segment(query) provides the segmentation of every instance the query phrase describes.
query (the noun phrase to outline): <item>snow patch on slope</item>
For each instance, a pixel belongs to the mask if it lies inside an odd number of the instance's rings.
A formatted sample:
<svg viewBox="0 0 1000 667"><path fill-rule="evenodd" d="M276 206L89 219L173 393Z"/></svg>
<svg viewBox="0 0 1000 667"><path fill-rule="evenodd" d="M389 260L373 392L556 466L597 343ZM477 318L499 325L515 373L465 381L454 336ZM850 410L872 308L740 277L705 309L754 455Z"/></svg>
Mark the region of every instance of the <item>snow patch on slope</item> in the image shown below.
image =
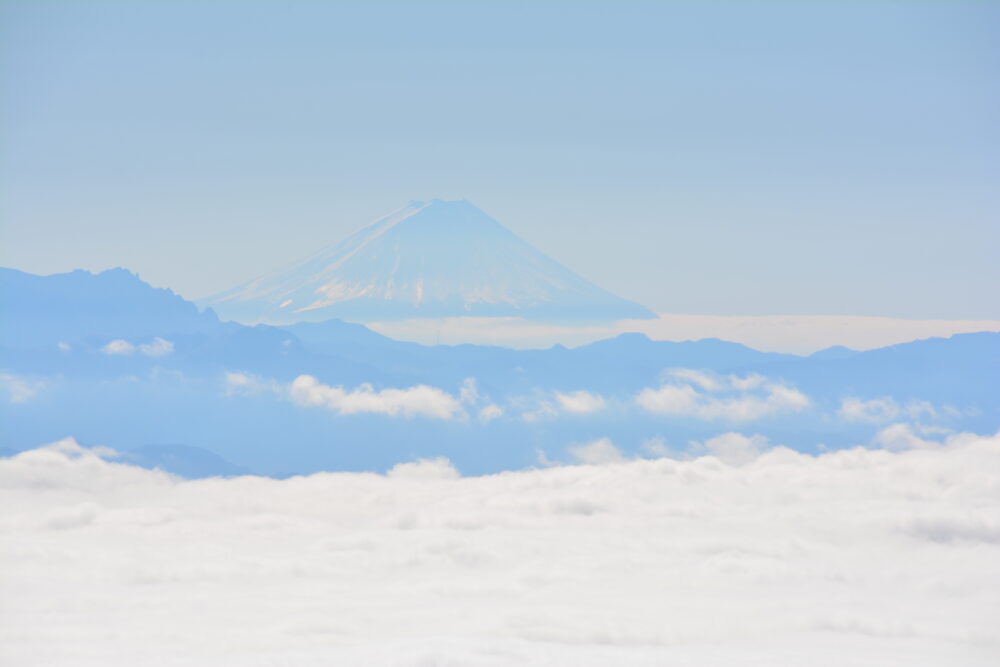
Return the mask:
<svg viewBox="0 0 1000 667"><path fill-rule="evenodd" d="M651 311L609 293L552 260L468 202L432 200L428 202L413 202L299 263L202 301L201 305L210 306L222 316L247 322L286 323L303 320L315 321L335 317L365 321L391 320L412 317L520 315L542 320L587 319L597 321L652 317Z"/></svg>

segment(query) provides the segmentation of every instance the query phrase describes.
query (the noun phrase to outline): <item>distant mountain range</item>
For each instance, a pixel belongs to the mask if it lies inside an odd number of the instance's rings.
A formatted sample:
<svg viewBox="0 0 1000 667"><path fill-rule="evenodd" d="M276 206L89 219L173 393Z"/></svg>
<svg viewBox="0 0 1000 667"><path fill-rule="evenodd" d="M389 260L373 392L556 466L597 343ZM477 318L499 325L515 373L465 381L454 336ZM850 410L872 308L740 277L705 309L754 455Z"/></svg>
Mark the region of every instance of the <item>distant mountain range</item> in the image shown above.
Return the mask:
<svg viewBox="0 0 1000 667"><path fill-rule="evenodd" d="M122 450L127 460L191 475L254 472L279 475L325 469L382 470L402 460L447 455L465 472L480 473L536 465L545 460L566 460L569 445L608 436L628 455L642 454L645 443L665 441L674 451L728 430L754 433L805 451L869 442L877 430L897 422L912 423L926 435L962 430L991 433L1000 427L1000 333L983 333L924 340L863 352L834 347L806 357L761 352L726 341L659 342L631 333L572 349L517 350L475 345L427 346L393 340L360 325L335 319L278 326L228 323L167 290L153 288L125 269L40 276L2 268L0 282L0 450L11 453L69 436ZM426 411L427 401L444 401L444 412Z"/></svg>
<svg viewBox="0 0 1000 667"><path fill-rule="evenodd" d="M0 268L0 345L25 349L49 348L76 335L99 336L103 334L126 338L140 336L153 332L179 334L207 333L216 331L221 324L213 311L204 311L167 289L153 288L129 271L119 268L95 274L82 270L47 276L38 276L12 269Z"/></svg>
<svg viewBox="0 0 1000 667"><path fill-rule="evenodd" d="M287 324L302 321L320 321L336 317L359 322L464 316L512 316L551 321L581 320L600 321L656 317L649 309L605 291L540 252L468 201L412 202L333 245L290 266L198 302L215 310L221 317L247 323Z"/></svg>

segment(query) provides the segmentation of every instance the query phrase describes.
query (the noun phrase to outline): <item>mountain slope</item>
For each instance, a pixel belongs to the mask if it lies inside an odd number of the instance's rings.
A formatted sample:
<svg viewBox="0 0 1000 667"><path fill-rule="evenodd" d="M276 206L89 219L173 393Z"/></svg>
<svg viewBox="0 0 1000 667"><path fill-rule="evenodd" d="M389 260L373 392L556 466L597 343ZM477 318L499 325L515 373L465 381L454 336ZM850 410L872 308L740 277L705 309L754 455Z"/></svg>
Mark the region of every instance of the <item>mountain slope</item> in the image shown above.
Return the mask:
<svg viewBox="0 0 1000 667"><path fill-rule="evenodd" d="M335 317L358 321L372 321L424 317L483 316L518 316L546 320L610 320L654 317L652 311L607 292L554 261L466 201L413 202L337 243L294 265L206 299L200 305L213 307L222 317L245 322L291 323L301 321L320 321Z"/></svg>

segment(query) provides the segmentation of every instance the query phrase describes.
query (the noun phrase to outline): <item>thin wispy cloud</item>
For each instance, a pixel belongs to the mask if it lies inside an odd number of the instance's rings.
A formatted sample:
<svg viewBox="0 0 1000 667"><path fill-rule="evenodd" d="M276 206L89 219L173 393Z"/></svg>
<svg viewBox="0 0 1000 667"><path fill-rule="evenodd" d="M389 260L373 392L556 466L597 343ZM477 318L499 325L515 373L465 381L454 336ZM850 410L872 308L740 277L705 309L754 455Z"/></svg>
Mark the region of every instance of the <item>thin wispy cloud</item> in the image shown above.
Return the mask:
<svg viewBox="0 0 1000 667"><path fill-rule="evenodd" d="M174 344L170 341L166 340L162 338L156 337L151 342L140 344L138 348L141 354L150 357L162 357L171 354L174 350Z"/></svg>
<svg viewBox="0 0 1000 667"><path fill-rule="evenodd" d="M23 377L10 373L0 372L0 392L6 394L7 398L10 403L19 404L26 403L35 397L45 386L45 381Z"/></svg>
<svg viewBox="0 0 1000 667"><path fill-rule="evenodd" d="M504 411L500 406L491 403L481 408L478 414L478 418L482 423L487 423L504 415Z"/></svg>
<svg viewBox="0 0 1000 667"><path fill-rule="evenodd" d="M885 396L866 400L853 397L846 397L842 399L838 412L839 416L848 421L876 423L889 421L904 417L914 420L925 418L933 419L938 416L938 412L933 405L926 401L911 401L905 404L901 404L891 397Z"/></svg>

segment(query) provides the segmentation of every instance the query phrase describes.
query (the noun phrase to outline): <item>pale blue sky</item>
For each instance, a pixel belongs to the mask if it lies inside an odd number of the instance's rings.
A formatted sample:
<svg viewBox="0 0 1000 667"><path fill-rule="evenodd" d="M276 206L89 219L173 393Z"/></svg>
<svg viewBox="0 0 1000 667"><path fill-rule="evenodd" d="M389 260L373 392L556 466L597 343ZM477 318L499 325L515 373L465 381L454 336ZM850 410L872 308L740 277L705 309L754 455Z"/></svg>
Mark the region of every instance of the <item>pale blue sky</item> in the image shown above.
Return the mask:
<svg viewBox="0 0 1000 667"><path fill-rule="evenodd" d="M606 288L662 312L731 314L855 314L931 318L1000 318L1000 127L1000 2L735 2L583 3L61 2L5 0L0 12L0 264L39 273L121 265L193 299L224 289L312 252L412 199L466 197L539 248Z"/></svg>

